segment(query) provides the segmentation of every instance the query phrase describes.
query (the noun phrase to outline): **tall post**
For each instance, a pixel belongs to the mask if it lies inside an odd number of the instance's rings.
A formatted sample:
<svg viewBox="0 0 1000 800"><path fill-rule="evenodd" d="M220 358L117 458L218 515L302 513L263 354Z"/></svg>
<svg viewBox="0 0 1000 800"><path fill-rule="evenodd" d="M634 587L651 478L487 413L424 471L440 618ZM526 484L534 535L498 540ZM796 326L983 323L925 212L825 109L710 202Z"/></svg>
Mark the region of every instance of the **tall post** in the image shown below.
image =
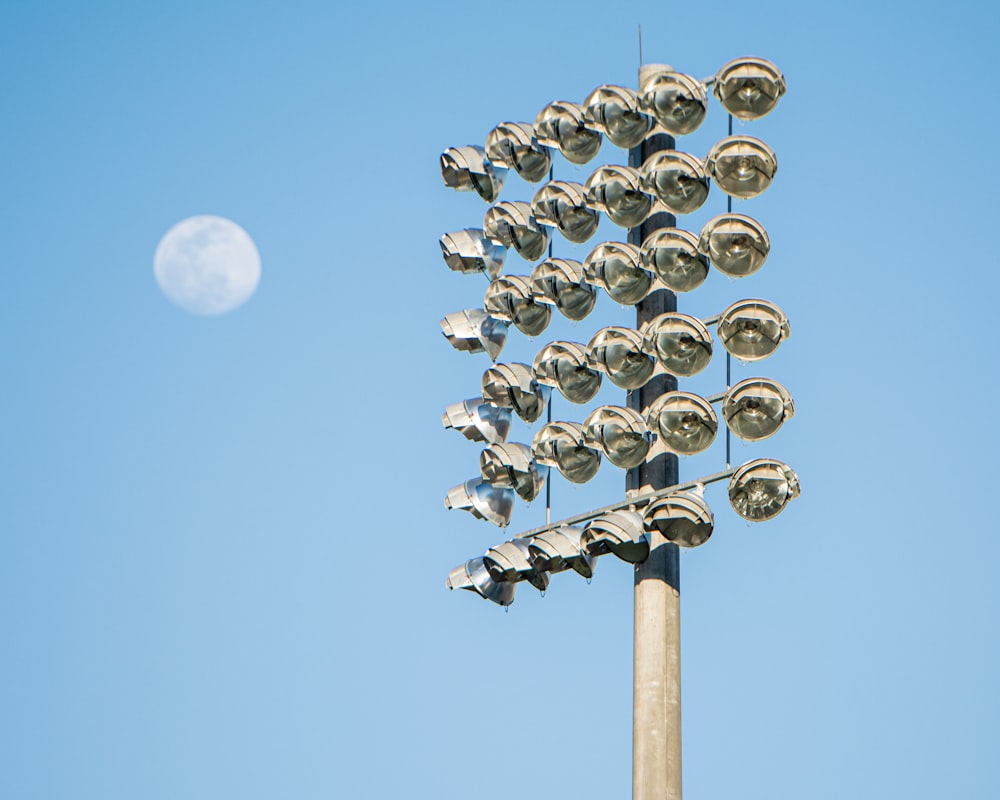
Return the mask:
<svg viewBox="0 0 1000 800"><path fill-rule="evenodd" d="M649 558L636 567L634 583L633 764L633 800L681 800L680 594L679 548L653 531ZM643 493L665 488L679 482L677 457L657 442L650 451L644 464L628 471L626 488L629 493ZM658 369L646 386L629 393L628 405L644 415L658 396L677 388L676 378ZM676 310L676 295L670 290L657 290L637 305L637 327L660 314ZM652 153L675 148L673 137L655 128L629 155L630 166L639 167ZM638 245L655 230L676 225L674 214L654 213L637 228L629 230L629 242ZM640 90L649 77L671 68L664 65L643 65L638 73Z"/></svg>

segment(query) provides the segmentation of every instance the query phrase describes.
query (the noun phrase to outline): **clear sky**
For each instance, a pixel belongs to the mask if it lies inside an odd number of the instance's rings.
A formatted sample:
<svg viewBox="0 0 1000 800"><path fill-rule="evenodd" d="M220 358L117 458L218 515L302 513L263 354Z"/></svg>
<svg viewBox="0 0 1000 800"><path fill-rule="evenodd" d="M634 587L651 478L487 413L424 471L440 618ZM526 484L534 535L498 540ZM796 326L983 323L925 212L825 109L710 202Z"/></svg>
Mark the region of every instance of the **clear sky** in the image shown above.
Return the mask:
<svg viewBox="0 0 1000 800"><path fill-rule="evenodd" d="M0 798L72 800L254 798L628 797L631 765L631 569L604 558L591 585L560 574L544 598L522 586L511 612L443 586L449 569L505 538L501 531L441 504L448 488L477 473L479 448L439 425L445 405L475 395L488 359L452 351L437 328L443 314L479 304L485 281L448 272L436 242L443 232L481 224L484 202L443 188L436 159L445 146L480 143L498 121L531 119L551 99L581 100L600 83L636 84L638 23L646 57L704 78L740 54L776 61L790 88L774 114L737 129L766 140L781 162L773 188L736 208L762 220L774 251L761 273L737 282L715 273L680 309L705 317L748 295L776 300L791 317L792 339L771 359L735 373L776 377L793 392L798 414L770 441L734 446L734 462L775 456L798 470L804 494L773 522L749 527L729 509L723 485L708 488L717 528L707 545L682 555L684 780L689 800L995 798L998 701L996 424L985 411L996 396L997 191L996 5L967 2L516 4L7 3L0 13L0 410ZM167 302L153 278L152 257L162 234L195 213L232 218L254 238L263 260L260 288L245 306L220 317L196 317ZM513 331L503 358L525 360L555 335L583 341L600 325L627 324L631 314L602 295L594 315L574 327L560 321L534 343ZM624 474L605 463L596 481L581 488L553 478L553 510L557 517L617 499ZM725 133L725 116L714 102L702 129L678 145L701 156ZM556 156L556 178L582 181L599 163L622 163L625 154L607 143L592 164L578 168ZM680 465L685 479L722 468L719 446ZM686 226L696 229L726 204L716 189ZM717 392L725 377L718 362L687 386ZM519 504L510 533L537 525L544 510ZM556 255L581 259L590 248L555 239ZM503 199L528 199L532 188L512 176ZM583 411L556 397L555 417L580 420ZM512 253L507 273L531 269ZM606 221L597 237L621 238Z"/></svg>

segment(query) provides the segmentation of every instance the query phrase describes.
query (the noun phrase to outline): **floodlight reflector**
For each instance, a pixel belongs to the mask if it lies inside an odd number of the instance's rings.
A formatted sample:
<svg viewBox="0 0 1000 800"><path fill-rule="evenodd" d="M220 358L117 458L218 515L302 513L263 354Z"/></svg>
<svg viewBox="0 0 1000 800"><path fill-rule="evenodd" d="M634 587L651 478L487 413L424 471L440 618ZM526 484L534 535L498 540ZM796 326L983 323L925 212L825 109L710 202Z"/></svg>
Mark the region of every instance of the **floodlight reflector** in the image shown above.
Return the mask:
<svg viewBox="0 0 1000 800"><path fill-rule="evenodd" d="M635 245L618 242L605 242L596 246L586 257L583 266L585 279L590 283L604 289L612 299L623 305L630 305L640 302L649 292L654 284L652 274L642 266L640 251Z"/></svg>
<svg viewBox="0 0 1000 800"><path fill-rule="evenodd" d="M649 540L646 534L642 515L634 511L623 510L606 513L590 521L585 525L582 540L583 546L592 554L598 556L610 552L620 559L630 563L639 563L646 560L649 554Z"/></svg>
<svg viewBox="0 0 1000 800"><path fill-rule="evenodd" d="M573 243L581 243L589 239L595 232L599 223L598 212L588 207L584 188L580 183L561 181L552 181L543 185L534 195L531 206L532 214L540 225L557 228L564 237Z"/></svg>
<svg viewBox="0 0 1000 800"><path fill-rule="evenodd" d="M768 356L776 350L780 343L790 336L790 325L783 311L776 305L767 301L755 299L747 299L736 302L723 312L717 325L717 330L719 337L727 351L736 358L748 362L760 360Z"/></svg>
<svg viewBox="0 0 1000 800"><path fill-rule="evenodd" d="M639 144L653 125L653 120L639 110L639 100L637 92L629 88L615 85L603 85L591 92L583 103L585 123L603 132L613 144L619 147L629 149Z"/></svg>
<svg viewBox="0 0 1000 800"><path fill-rule="evenodd" d="M520 539L514 539L489 549L483 558L485 565L493 579L498 582L513 583L525 581L540 591L545 591L549 583L549 574L537 569L531 561L528 542Z"/></svg>
<svg viewBox="0 0 1000 800"><path fill-rule="evenodd" d="M785 387L776 381L764 378L749 378L738 383L727 391L722 403L722 415L731 431L742 439L750 441L758 441L769 437L778 431L784 422L794 416L794 404L791 396Z"/></svg>
<svg viewBox="0 0 1000 800"><path fill-rule="evenodd" d="M672 150L665 150L652 154L642 165L640 173L644 190L653 195L671 211L677 214L691 213L703 205L709 193L709 179L701 161L690 154Z"/></svg>
<svg viewBox="0 0 1000 800"><path fill-rule="evenodd" d="M461 589L471 591L486 599L503 606L510 606L514 599L515 585L510 583L498 582L493 579L486 567L482 557L476 557L451 570L446 585L450 590Z"/></svg>
<svg viewBox="0 0 1000 800"><path fill-rule="evenodd" d="M557 388L564 397L571 402L581 404L590 401L600 389L602 376L600 372L590 367L585 348L578 343L562 341L553 341L541 349L534 359L532 370L537 381L541 384Z"/></svg>
<svg viewBox="0 0 1000 800"><path fill-rule="evenodd" d="M498 125L488 134L486 142L486 154L494 164L509 168L514 168L523 179L529 182L538 182L546 176L551 166L551 156L548 148L538 143L532 125L525 123L504 122Z"/></svg>
<svg viewBox="0 0 1000 800"><path fill-rule="evenodd" d="M616 326L609 326L598 331L587 345L588 359L590 365L605 373L615 385L625 389L635 389L644 385L652 375L654 367L654 359L643 350L641 335L633 329Z"/></svg>
<svg viewBox="0 0 1000 800"><path fill-rule="evenodd" d="M483 480L495 486L514 489L521 498L529 502L537 497L548 475L549 467L536 463L529 446L519 443L496 443L485 449L480 456L481 475Z"/></svg>
<svg viewBox="0 0 1000 800"><path fill-rule="evenodd" d="M763 521L777 516L791 500L800 495L800 483L797 475L788 465L778 461L766 459L757 459L740 466L729 481L729 496L732 507L741 516L750 521Z"/></svg>
<svg viewBox="0 0 1000 800"><path fill-rule="evenodd" d="M669 288L676 292L687 292L697 288L705 281L709 270L709 264L707 256L698 251L698 237L688 231L675 228L662 228L651 233L643 242L640 249L641 264L650 270Z"/></svg>
<svg viewBox="0 0 1000 800"><path fill-rule="evenodd" d="M582 164L591 160L600 149L602 138L600 133L587 127L581 106L574 103L563 101L554 101L543 108L536 117L534 128L536 139L540 144L551 147L557 147L566 159L576 164Z"/></svg>
<svg viewBox="0 0 1000 800"><path fill-rule="evenodd" d="M766 261L770 248L770 241L765 229L755 220L743 214L728 213L709 220L701 231L698 248L701 252L708 256L712 264L722 272L733 277L744 277L757 271Z"/></svg>
<svg viewBox="0 0 1000 800"><path fill-rule="evenodd" d="M492 316L512 322L518 330L529 336L536 336L545 330L550 321L552 312L548 305L536 302L529 279L525 276L506 276L498 278L491 282L485 293L484 306L486 312Z"/></svg>
<svg viewBox="0 0 1000 800"><path fill-rule="evenodd" d="M596 290L585 280L583 266L579 261L567 259L553 258L542 261L533 271L531 277L532 290L538 302L554 305L568 319L577 321L586 317L593 309L596 303Z"/></svg>
<svg viewBox="0 0 1000 800"><path fill-rule="evenodd" d="M469 512L478 519L486 520L500 527L506 527L509 523L512 514L515 494L513 489L493 486L477 477L468 480L450 489L444 501L446 508L464 510Z"/></svg>
<svg viewBox="0 0 1000 800"><path fill-rule="evenodd" d="M532 451L536 460L543 465L556 467L565 478L574 483L584 483L591 479L598 471L601 459L601 452L587 445L584 428L577 423L567 422L551 422L542 427L534 437L532 445Z"/></svg>
<svg viewBox="0 0 1000 800"><path fill-rule="evenodd" d="M440 165L443 179L446 186L461 191L475 191L487 202L493 202L498 196L501 190L506 176L507 170L490 162L483 148L475 145L463 146L465 147L449 148L440 156Z"/></svg>
<svg viewBox="0 0 1000 800"><path fill-rule="evenodd" d="M652 436L646 422L640 413L630 408L608 405L599 407L589 414L584 423L585 436L589 444L596 444L613 464L624 469L635 468L644 461L651 445Z"/></svg>
<svg viewBox="0 0 1000 800"><path fill-rule="evenodd" d="M777 159L773 150L761 140L751 136L730 136L717 143L706 157L705 169L708 174L715 179L722 191L731 196L744 199L756 197L769 187L777 170Z"/></svg>
<svg viewBox="0 0 1000 800"><path fill-rule="evenodd" d="M539 572L556 573L571 569L589 580L593 575L595 558L582 548L582 527L563 526L554 530L544 532L532 537L528 542L530 558Z"/></svg>
<svg viewBox="0 0 1000 800"><path fill-rule="evenodd" d="M586 185L586 200L590 208L605 212L611 221L617 225L627 228L637 227L646 219L652 209L652 198L643 189L639 171L635 168L615 165L601 166L588 178Z"/></svg>
<svg viewBox="0 0 1000 800"><path fill-rule="evenodd" d="M485 273L492 279L496 278L502 270L507 251L506 247L487 238L482 229L467 229L444 234L439 241L445 262L451 270L465 274Z"/></svg>
<svg viewBox="0 0 1000 800"><path fill-rule="evenodd" d="M701 82L689 75L672 71L666 71L653 74L644 84L640 92L640 109L653 116L658 124L670 133L677 135L690 133L698 128L704 120L707 108L707 94Z"/></svg>
<svg viewBox="0 0 1000 800"><path fill-rule="evenodd" d="M513 247L526 261L536 261L543 256L548 246L550 238L549 230L538 223L532 215L530 203L521 201L503 201L487 210L484 221L484 231L486 236L492 240L499 242L506 247Z"/></svg>
<svg viewBox="0 0 1000 800"><path fill-rule="evenodd" d="M689 455L701 452L708 448L714 440L718 427L718 419L710 403L698 395L685 392L676 391L663 394L654 401L647 413L647 420L649 427L657 432L660 440L667 449L679 455Z"/></svg>
<svg viewBox="0 0 1000 800"><path fill-rule="evenodd" d="M534 378L529 366L522 363L495 364L485 372L482 379L483 396L486 400L499 406L512 408L517 415L526 422L533 422L540 418L546 406L549 394L549 388L538 383Z"/></svg>
<svg viewBox="0 0 1000 800"><path fill-rule="evenodd" d="M469 309L447 314L439 323L444 335L455 349L471 353L486 352L494 361L503 348L507 333L507 323L491 316L479 309Z"/></svg>
<svg viewBox="0 0 1000 800"><path fill-rule="evenodd" d="M711 510L703 498L703 487L699 486L694 490L677 492L655 500L647 506L643 513L644 524L648 531L657 531L669 541L683 547L696 547L707 541L713 532L714 524L714 517Z"/></svg>
<svg viewBox="0 0 1000 800"><path fill-rule="evenodd" d="M745 120L754 120L764 116L774 109L782 95L786 92L786 82L780 70L770 61L753 57L744 57L729 62L719 72L713 84L713 92L728 112L738 118Z"/></svg>
<svg viewBox="0 0 1000 800"><path fill-rule="evenodd" d="M657 316L647 322L642 329L644 350L655 355L657 361L667 371L677 376L689 377L696 374L706 367L712 356L712 338L706 326L697 318L677 312L669 312Z"/></svg>
<svg viewBox="0 0 1000 800"><path fill-rule="evenodd" d="M459 430L468 440L480 442L497 443L506 441L510 428L512 412L510 408L502 408L487 402L480 396L449 405L442 415L442 423L445 428Z"/></svg>

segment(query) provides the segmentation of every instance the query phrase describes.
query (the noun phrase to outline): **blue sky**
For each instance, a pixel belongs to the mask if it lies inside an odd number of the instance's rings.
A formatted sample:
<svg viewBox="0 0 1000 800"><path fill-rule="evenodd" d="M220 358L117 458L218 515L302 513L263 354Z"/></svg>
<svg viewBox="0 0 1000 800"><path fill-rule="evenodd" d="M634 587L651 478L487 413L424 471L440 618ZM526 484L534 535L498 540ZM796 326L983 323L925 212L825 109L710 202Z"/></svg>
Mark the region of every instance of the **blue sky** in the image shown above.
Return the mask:
<svg viewBox="0 0 1000 800"><path fill-rule="evenodd" d="M479 304L485 282L448 272L436 243L442 232L479 224L486 204L442 187L436 159L445 146L479 143L500 120L530 120L551 99L581 100L600 83L635 85L638 23L647 56L703 78L737 55L764 55L783 69L790 88L775 114L739 129L768 141L781 163L773 188L736 208L762 220L774 251L761 273L734 283L715 273L680 309L704 317L747 295L776 300L791 317L792 338L772 359L734 373L775 377L792 390L798 414L770 441L734 447L734 462L768 455L789 462L801 476L804 495L774 522L750 527L729 510L721 485L706 492L717 516L713 539L682 557L684 773L686 798L994 797L1000 789L994 762L997 713L995 427L987 409L998 388L993 340L998 115L991 78L997 9L973 3L713 4L544 3L518 28L518 8L442 3L364 8L301 3L9 4L0 14L0 146L0 367L6 383L0 399L0 796L14 798L212 798L628 796L631 764L631 570L605 558L590 585L557 575L544 599L523 586L510 612L443 586L448 569L505 538L497 529L441 505L446 489L477 472L478 447L439 427L445 405L475 395L486 360L451 351L437 328L443 314ZM169 227L194 213L228 216L248 231L260 249L264 275L245 307L217 319L188 315L165 300L152 277L153 250ZM601 296L595 315L574 327L560 321L533 343L513 331L503 358L526 360L550 337L584 340L600 325L627 324L631 314ZM624 475L606 463L593 484L552 483L556 516L615 500ZM714 103L704 126L678 146L702 156L725 132L725 117ZM556 178L582 181L598 163L622 163L625 154L606 143L593 164L578 168L556 156ZM686 480L722 468L720 446L681 463ZM537 525L544 510L519 504L510 532ZM687 385L708 394L722 387L716 363ZM582 258L588 250L556 237L556 256ZM531 187L511 177L502 197L527 200ZM690 228L725 208L716 190ZM555 418L582 419L582 410L556 398ZM511 254L507 273L531 269ZM620 238L606 221L597 237Z"/></svg>

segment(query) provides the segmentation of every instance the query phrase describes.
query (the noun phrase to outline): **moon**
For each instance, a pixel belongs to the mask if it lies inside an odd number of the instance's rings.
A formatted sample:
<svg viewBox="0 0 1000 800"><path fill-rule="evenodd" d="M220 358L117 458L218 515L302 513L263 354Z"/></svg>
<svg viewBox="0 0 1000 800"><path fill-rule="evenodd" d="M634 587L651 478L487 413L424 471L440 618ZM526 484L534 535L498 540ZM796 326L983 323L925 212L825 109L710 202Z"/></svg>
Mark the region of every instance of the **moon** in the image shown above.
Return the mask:
<svg viewBox="0 0 1000 800"><path fill-rule="evenodd" d="M170 228L160 241L154 256L154 274L160 288L171 301L190 312L201 315L217 315L233 310L247 301L256 290L261 274L260 255L252 239L243 228L226 218L210 215L196 215L183 220Z"/></svg>

